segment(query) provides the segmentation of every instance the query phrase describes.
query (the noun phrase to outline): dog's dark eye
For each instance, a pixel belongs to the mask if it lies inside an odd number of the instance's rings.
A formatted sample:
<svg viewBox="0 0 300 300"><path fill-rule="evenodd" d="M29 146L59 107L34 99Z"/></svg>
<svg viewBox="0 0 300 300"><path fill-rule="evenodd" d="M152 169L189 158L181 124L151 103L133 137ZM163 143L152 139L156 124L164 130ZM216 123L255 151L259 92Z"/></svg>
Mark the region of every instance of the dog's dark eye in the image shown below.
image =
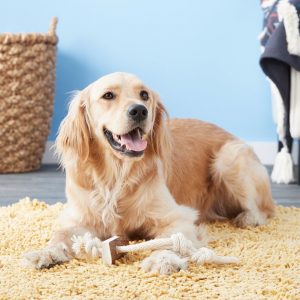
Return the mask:
<svg viewBox="0 0 300 300"><path fill-rule="evenodd" d="M110 100L114 99L115 95L111 92L107 92L101 97L106 100Z"/></svg>
<svg viewBox="0 0 300 300"><path fill-rule="evenodd" d="M145 101L149 99L149 95L148 92L143 90L143 91L140 92L140 95L141 99Z"/></svg>

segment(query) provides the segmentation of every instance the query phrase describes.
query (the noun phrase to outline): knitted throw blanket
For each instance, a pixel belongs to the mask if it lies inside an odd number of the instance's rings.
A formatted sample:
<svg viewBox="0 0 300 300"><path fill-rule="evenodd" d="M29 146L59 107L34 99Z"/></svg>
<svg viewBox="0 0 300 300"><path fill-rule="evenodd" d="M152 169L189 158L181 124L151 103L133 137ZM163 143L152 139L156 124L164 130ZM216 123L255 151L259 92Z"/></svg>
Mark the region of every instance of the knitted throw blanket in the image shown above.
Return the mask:
<svg viewBox="0 0 300 300"><path fill-rule="evenodd" d="M260 40L263 51L260 60L260 64L263 71L271 81L271 87L273 98L273 103L276 107L277 131L280 143L279 150L284 149L281 162L285 161L285 164L289 164L289 175L281 177L280 173L286 172L286 169L281 171L277 169L277 175L272 176L273 181L280 183L288 183L293 181L292 166L292 161L290 156L286 157L285 153L291 153L293 138L300 138L300 86L300 56L300 32L299 28L300 0L262 0L261 5L263 12L263 30L260 37Z"/></svg>

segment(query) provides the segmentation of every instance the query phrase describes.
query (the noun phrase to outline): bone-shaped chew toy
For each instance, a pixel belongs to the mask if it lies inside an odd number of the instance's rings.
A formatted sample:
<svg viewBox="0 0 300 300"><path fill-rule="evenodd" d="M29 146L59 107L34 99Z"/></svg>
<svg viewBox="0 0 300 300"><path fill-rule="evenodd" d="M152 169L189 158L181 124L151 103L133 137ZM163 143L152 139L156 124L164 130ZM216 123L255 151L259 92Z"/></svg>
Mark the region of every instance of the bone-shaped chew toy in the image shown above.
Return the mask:
<svg viewBox="0 0 300 300"><path fill-rule="evenodd" d="M101 253L103 262L108 265L112 265L118 259L128 252L151 250L169 250L173 251L179 255L199 264L209 263L226 264L237 263L239 262L238 258L230 256L219 256L211 249L204 247L198 249L194 247L192 242L186 238L182 233L177 233L168 238L159 238L140 243L129 245L127 239L116 236L114 236L102 242L98 238L92 239L91 235L82 237L72 237L73 245L72 247L74 251L79 253L83 248L87 251L87 245L83 245L83 241L90 237L90 241L94 241L96 239L96 243L98 247L97 251Z"/></svg>

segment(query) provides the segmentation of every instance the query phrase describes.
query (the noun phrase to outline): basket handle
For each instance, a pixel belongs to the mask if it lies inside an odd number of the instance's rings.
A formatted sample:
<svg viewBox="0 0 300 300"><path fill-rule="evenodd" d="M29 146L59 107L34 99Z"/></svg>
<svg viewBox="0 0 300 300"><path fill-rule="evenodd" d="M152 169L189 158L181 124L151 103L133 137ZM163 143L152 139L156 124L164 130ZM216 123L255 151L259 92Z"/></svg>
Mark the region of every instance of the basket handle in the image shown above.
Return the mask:
<svg viewBox="0 0 300 300"><path fill-rule="evenodd" d="M51 21L48 33L53 36L56 35L56 29L58 21L58 18L57 17L53 17Z"/></svg>

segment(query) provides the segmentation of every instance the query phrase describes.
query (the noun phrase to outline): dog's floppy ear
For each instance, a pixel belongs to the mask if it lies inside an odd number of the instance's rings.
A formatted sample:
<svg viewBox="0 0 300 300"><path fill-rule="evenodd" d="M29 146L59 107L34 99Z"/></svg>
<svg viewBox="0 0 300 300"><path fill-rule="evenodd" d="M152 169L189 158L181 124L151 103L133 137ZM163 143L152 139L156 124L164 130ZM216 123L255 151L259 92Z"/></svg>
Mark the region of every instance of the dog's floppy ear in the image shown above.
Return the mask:
<svg viewBox="0 0 300 300"><path fill-rule="evenodd" d="M59 128L59 131L56 142L56 149L58 154L62 157L67 151L72 150L72 155L76 154L84 161L88 158L89 154L89 147L91 136L87 119L85 99L84 92L78 92L74 97L70 103L68 113L62 122Z"/></svg>
<svg viewBox="0 0 300 300"><path fill-rule="evenodd" d="M154 123L152 132L151 137L151 143L154 153L162 159L163 163L170 161L171 147L172 146L170 134L167 124L168 114L166 109L162 103L158 94L154 92L152 92L155 101L154 114Z"/></svg>

